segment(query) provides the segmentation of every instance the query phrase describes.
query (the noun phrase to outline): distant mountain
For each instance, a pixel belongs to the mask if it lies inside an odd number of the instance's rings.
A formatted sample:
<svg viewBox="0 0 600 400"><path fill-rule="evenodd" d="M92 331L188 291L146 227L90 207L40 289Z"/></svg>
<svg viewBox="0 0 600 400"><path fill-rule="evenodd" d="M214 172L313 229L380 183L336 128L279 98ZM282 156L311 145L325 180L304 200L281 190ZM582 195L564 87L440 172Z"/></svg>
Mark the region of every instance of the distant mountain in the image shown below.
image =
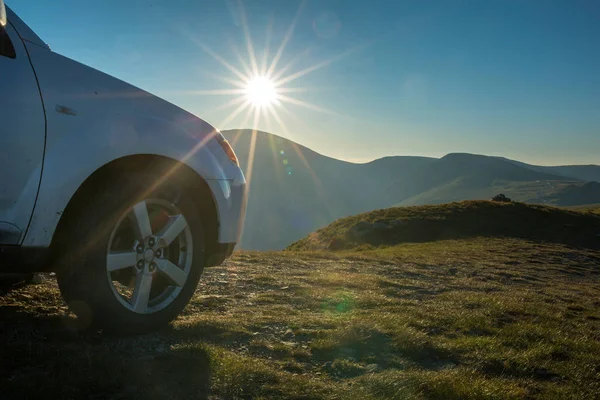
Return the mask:
<svg viewBox="0 0 600 400"><path fill-rule="evenodd" d="M583 176L595 177L597 166L540 167L502 158L458 153L436 158L402 156L386 157L363 164L350 163L319 154L290 140L261 131L256 132L254 144L252 171L247 170L253 140L252 130L232 130L222 132L232 144L239 158L246 177L250 177L250 193L241 248L261 250L280 249L339 218L377 209L401 205L437 204L468 199L489 199L500 192L518 201L568 206L600 202L600 184L586 182Z"/></svg>
<svg viewBox="0 0 600 400"><path fill-rule="evenodd" d="M369 210L388 207L396 202L386 190L400 177L408 176L410 171L415 170L433 159L422 157L387 157L365 164L355 164L324 156L294 142L265 132L257 131L251 176L247 168L253 133L249 130L223 131L234 148L246 177L250 176L250 193L241 248L258 250L279 249L338 218Z"/></svg>
<svg viewBox="0 0 600 400"><path fill-rule="evenodd" d="M594 199L600 199L600 183L596 182L588 182L581 185L570 185L563 190L559 197L553 202L557 205L562 206L576 206L586 204L590 204L595 201Z"/></svg>
<svg viewBox="0 0 600 400"><path fill-rule="evenodd" d="M560 175L535 170L527 164L494 157L461 153L452 153L432 162L423 168L410 180L400 179L391 187L392 197L399 199L398 206L414 205L437 204L468 199L488 199L501 192L515 200L533 203L542 203L558 205L574 205L572 201L563 199L564 189L574 191L585 183L573 178L566 178ZM593 191L586 190L586 195L578 196L580 204L595 202L597 197ZM574 193L570 198L576 198Z"/></svg>
<svg viewBox="0 0 600 400"><path fill-rule="evenodd" d="M488 199L499 192L493 192L502 188L509 182L530 182L540 180L562 180L559 176L534 171L497 158L463 153L453 153L433 161L419 170L411 179L399 179L390 189L394 198L400 200L400 204L405 205L437 204L466 199Z"/></svg>
<svg viewBox="0 0 600 400"><path fill-rule="evenodd" d="M561 176L565 178L569 178L586 181L593 181L600 182L600 166L596 165L577 165L555 166L540 166L532 165L517 161L508 159L499 156L498 158L535 171L549 173Z"/></svg>

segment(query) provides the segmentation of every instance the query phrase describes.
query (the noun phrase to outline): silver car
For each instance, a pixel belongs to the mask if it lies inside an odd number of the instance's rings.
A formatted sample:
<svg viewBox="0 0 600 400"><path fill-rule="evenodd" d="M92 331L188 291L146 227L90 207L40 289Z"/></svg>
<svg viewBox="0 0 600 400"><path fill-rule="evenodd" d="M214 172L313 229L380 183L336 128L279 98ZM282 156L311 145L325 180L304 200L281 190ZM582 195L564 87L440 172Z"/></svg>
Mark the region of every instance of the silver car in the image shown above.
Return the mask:
<svg viewBox="0 0 600 400"><path fill-rule="evenodd" d="M187 304L195 289L204 267L218 264L231 254L240 236L245 206L245 179L232 148L218 130L199 118L147 92L53 52L31 29L0 1L0 272L55 271L62 295L83 326L122 332L146 331L171 321Z"/></svg>

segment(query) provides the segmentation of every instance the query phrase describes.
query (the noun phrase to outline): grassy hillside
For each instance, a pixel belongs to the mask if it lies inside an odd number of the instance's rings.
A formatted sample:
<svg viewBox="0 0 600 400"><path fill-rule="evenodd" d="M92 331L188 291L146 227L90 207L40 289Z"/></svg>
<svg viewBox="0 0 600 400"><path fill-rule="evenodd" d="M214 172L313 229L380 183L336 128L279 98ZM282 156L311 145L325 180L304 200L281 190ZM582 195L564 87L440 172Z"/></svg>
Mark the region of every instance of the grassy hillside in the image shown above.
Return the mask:
<svg viewBox="0 0 600 400"><path fill-rule="evenodd" d="M572 185L567 188L560 194L560 198L554 203L563 206L570 206L586 204L597 201L600 197L600 183L596 182L587 182L582 185Z"/></svg>
<svg viewBox="0 0 600 400"><path fill-rule="evenodd" d="M326 157L286 139L259 131L256 136L249 200L241 248L261 250L281 249L318 228L327 224L338 218L378 208L389 207L397 202L385 192L390 184L431 160L423 157L388 157L365 164L355 164ZM253 134L250 130L223 131L233 146L240 160L244 173L248 176L248 163Z"/></svg>
<svg viewBox="0 0 600 400"><path fill-rule="evenodd" d="M600 166L596 165L576 165L554 166L540 166L532 165L500 157L499 158L535 171L543 172L561 176L570 179L575 179L579 180L600 182Z"/></svg>
<svg viewBox="0 0 600 400"><path fill-rule="evenodd" d="M455 400L486 399L592 399L600 397L600 252L551 243L541 244L519 239L478 239L402 244L375 251L322 252L239 253L223 266L207 270L188 308L168 329L140 337L112 338L97 333L79 334L71 328L74 322L61 301L54 280L47 275L43 284L18 288L0 295L0 385L2 398L222 399Z"/></svg>
<svg viewBox="0 0 600 400"><path fill-rule="evenodd" d="M569 198L579 201L587 201L587 197L577 194L587 183L578 181L547 181L543 180L531 181L519 181L493 180L487 185L477 187L472 185L467 178L461 177L454 181L436 187L400 202L397 206L404 206L430 204L437 204L468 199L473 200L488 200L500 193L516 201L537 204L565 205L573 202Z"/></svg>
<svg viewBox="0 0 600 400"><path fill-rule="evenodd" d="M577 206L567 207L568 208L573 210L582 211L588 211L593 213L600 214L600 203L596 204L590 204Z"/></svg>
<svg viewBox="0 0 600 400"><path fill-rule="evenodd" d="M581 212L539 205L529 205L522 203L502 203L487 201L464 201L462 202L440 205L390 208L341 219L293 244L288 249L293 250L351 249L367 246L390 246L410 242L426 242L450 239L460 239L478 237L504 237L566 244L583 247L600 249L600 216L590 212Z"/></svg>
<svg viewBox="0 0 600 400"><path fill-rule="evenodd" d="M576 180L582 176L593 177L599 167L591 166L539 167L501 158L467 154L450 154L440 159L421 157L387 157L363 164L350 163L324 156L294 142L265 132L256 132L254 146L252 130L232 130L223 132L233 145L246 175L251 177L250 193L245 225L240 248L258 250L281 249L339 218L381 208L410 205L435 204L471 199L487 200L501 192L515 200L531 203L562 205L576 205L600 202L600 184ZM251 150L254 155L251 176L248 168ZM572 171L574 176L564 175Z"/></svg>
<svg viewBox="0 0 600 400"><path fill-rule="evenodd" d="M396 198L401 199L397 204L402 206L409 205L438 204L454 201L467 200L487 200L499 193L503 193L515 200L524 202L559 205L572 205L600 201L600 184L586 182L552 173L552 167L537 167L500 158L469 154L455 153L434 161L419 169L411 179L399 179L390 189Z"/></svg>

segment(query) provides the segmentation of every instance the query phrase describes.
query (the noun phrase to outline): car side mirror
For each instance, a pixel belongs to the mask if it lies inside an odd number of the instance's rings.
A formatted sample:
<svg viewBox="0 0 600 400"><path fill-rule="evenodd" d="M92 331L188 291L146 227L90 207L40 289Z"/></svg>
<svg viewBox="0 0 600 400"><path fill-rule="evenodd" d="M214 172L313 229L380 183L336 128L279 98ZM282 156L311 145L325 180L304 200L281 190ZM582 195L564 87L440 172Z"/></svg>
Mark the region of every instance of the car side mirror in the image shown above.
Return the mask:
<svg viewBox="0 0 600 400"><path fill-rule="evenodd" d="M4 2L4 0L0 0L0 28L4 28L5 27L7 23L6 10Z"/></svg>
<svg viewBox="0 0 600 400"><path fill-rule="evenodd" d="M3 0L0 0L0 56L12 58L16 58L15 50L9 37L5 29L7 24L6 10L5 5Z"/></svg>
<svg viewBox="0 0 600 400"><path fill-rule="evenodd" d="M6 10L4 2L4 0L0 0L0 27L3 28L5 27L7 23Z"/></svg>

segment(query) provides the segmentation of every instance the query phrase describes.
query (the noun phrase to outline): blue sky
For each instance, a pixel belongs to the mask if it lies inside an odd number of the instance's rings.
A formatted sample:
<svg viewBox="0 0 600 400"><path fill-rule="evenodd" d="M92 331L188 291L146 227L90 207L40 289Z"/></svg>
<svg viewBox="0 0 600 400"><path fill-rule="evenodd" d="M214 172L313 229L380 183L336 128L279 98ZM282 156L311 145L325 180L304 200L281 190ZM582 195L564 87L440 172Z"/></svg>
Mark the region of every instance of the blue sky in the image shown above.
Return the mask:
<svg viewBox="0 0 600 400"><path fill-rule="evenodd" d="M212 94L208 92L235 88L218 77L241 81L205 49L209 49L243 73L244 69L236 53L249 63L244 26L244 15L259 68L268 42L270 64L297 14L296 26L282 53L274 72L293 62L282 76L313 69L282 86L299 91L286 93L304 105L283 102L284 109L274 106L282 125L273 118L260 117L257 127L287 137L324 154L343 159L361 162L388 155L411 155L442 156L450 152L468 152L502 156L539 164L600 164L600 1L496 1L309 0L302 6L297 0L245 0L242 14L237 0L188 1L179 0L163 1L7 0L8 4L56 51L148 90L200 116L221 129L253 126L253 117L244 123L243 113L224 124L236 107L218 108L223 104L240 98L241 94ZM272 32L267 42L268 26Z"/></svg>

